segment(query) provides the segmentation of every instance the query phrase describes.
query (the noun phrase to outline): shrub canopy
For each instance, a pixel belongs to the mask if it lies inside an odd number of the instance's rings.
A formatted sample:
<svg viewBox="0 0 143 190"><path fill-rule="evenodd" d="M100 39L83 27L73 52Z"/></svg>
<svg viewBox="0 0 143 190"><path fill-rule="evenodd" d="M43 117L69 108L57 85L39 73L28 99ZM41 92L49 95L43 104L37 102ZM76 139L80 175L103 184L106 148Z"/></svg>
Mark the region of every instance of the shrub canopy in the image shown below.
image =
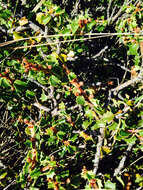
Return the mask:
<svg viewBox="0 0 143 190"><path fill-rule="evenodd" d="M143 135L143 96L142 92L143 86L143 26L142 22L143 16L143 5L142 1L127 0L123 1L103 0L98 1L84 0L63 1L49 0L33 0L29 1L23 0L12 1L0 0L0 116L0 131L1 153L0 170L1 188L40 190L47 189L61 190L84 189L140 189L143 185L142 165Z"/></svg>

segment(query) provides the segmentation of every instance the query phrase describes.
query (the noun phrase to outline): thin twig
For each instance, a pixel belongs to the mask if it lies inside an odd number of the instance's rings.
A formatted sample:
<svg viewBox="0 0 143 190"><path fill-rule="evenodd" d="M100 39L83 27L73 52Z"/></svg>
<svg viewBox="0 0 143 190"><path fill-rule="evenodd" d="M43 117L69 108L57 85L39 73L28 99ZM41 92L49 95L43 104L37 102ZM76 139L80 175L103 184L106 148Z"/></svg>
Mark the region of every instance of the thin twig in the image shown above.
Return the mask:
<svg viewBox="0 0 143 190"><path fill-rule="evenodd" d="M42 88L43 90L48 91L48 87L45 86L41 84L32 78L27 77L29 76L23 75L24 78L36 84L37 86Z"/></svg>
<svg viewBox="0 0 143 190"><path fill-rule="evenodd" d="M101 35L103 36L97 36L88 38L76 39L66 40L60 41L60 43L67 43L81 41L85 41L99 38L103 38L111 35L105 35L107 36ZM35 47L44 46L58 44L59 42L57 41L50 43L39 44L26 46L22 46L14 48L14 49L18 49L31 48Z"/></svg>
<svg viewBox="0 0 143 190"><path fill-rule="evenodd" d="M128 32L124 33L91 33L81 34L83 35L79 34L57 34L44 36L44 31L40 31L43 33L43 36L33 36L29 37L16 40L13 40L5 42L0 43L0 47L1 47L12 44L17 42L31 39L44 38L62 37L71 36L82 36L80 37L87 36L98 36L98 38L102 37L102 36L106 37L115 36L122 35L120 36L128 35L126 36L131 35L135 36L133 35L142 36L143 34L142 30L140 33L132 33ZM30 27L35 31L36 31L41 29L36 25L38 28L34 28L35 24L33 23L31 23Z"/></svg>
<svg viewBox="0 0 143 190"><path fill-rule="evenodd" d="M119 17L123 10L123 6L126 5L128 5L131 1L126 0L128 1L125 0L123 4L119 10L116 14L115 16L114 14L114 16L111 20L112 23Z"/></svg>
<svg viewBox="0 0 143 190"><path fill-rule="evenodd" d="M105 52L108 48L108 46L105 46L102 50L92 57L94 59L95 59Z"/></svg>
<svg viewBox="0 0 143 190"><path fill-rule="evenodd" d="M10 186L16 184L16 180L13 181L2 190L7 190Z"/></svg>
<svg viewBox="0 0 143 190"><path fill-rule="evenodd" d="M143 159L143 156L142 156L136 160L129 165L127 166L129 167L133 165L140 160ZM120 171L120 174L124 173L126 171L126 167L121 173Z"/></svg>

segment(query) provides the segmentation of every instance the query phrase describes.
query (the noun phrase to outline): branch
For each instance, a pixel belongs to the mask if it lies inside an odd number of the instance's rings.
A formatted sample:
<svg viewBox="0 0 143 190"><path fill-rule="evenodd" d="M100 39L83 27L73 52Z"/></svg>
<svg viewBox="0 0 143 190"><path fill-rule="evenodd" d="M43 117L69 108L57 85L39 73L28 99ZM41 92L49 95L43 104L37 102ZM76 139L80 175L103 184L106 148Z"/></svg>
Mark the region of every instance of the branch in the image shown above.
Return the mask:
<svg viewBox="0 0 143 190"><path fill-rule="evenodd" d="M125 153L125 154L121 160L118 167L115 169L114 174L113 176L117 176L119 173L120 175L120 173L124 166L125 162L127 158L128 153L130 152L134 144L129 144L126 152Z"/></svg>
<svg viewBox="0 0 143 190"><path fill-rule="evenodd" d="M139 74L138 77L131 79L124 83L120 85L115 88L111 89L111 92L115 93L114 94L115 96L118 92L119 91L123 89L136 82L138 82L142 80L142 76L141 78Z"/></svg>
<svg viewBox="0 0 143 190"><path fill-rule="evenodd" d="M30 78L24 74L23 77L28 80L36 84L37 86L42 88L43 90L48 91L48 87L45 86L41 84L32 78Z"/></svg>
<svg viewBox="0 0 143 190"><path fill-rule="evenodd" d="M132 1L126 0L125 0L123 4L116 14L113 16L112 12L111 15L109 19L111 24L120 16L123 10L123 6L126 5L127 5L133 1L131 0ZM113 11L114 12L115 12L114 8Z"/></svg>
<svg viewBox="0 0 143 190"><path fill-rule="evenodd" d="M100 135L98 137L98 141L95 157L93 163L94 161L94 168L93 173L96 174L99 166L99 164L101 153L101 148L103 143L104 137L104 133L105 127L101 127L103 128L100 128Z"/></svg>
<svg viewBox="0 0 143 190"><path fill-rule="evenodd" d="M110 16L110 13L109 13L111 6L113 0L110 0L110 1L107 8L107 19L109 25Z"/></svg>
<svg viewBox="0 0 143 190"><path fill-rule="evenodd" d="M10 186L16 184L16 180L13 181L2 190L7 190Z"/></svg>
<svg viewBox="0 0 143 190"><path fill-rule="evenodd" d="M38 109L43 110L47 112L50 112L51 110L51 109L46 107L42 105L38 102L36 102L31 105L33 105L38 108Z"/></svg>
<svg viewBox="0 0 143 190"><path fill-rule="evenodd" d="M45 1L46 0L41 0L34 8L32 11L33 12L37 12L37 11L42 5Z"/></svg>
<svg viewBox="0 0 143 190"><path fill-rule="evenodd" d="M108 48L108 46L105 46L102 50L92 57L94 59L95 59L105 52Z"/></svg>
<svg viewBox="0 0 143 190"><path fill-rule="evenodd" d="M41 35L43 35L46 38L47 43L49 43L49 44L53 44L53 41L49 38L46 35L47 35L48 28L47 27L45 27L45 31L42 30L41 28L31 21L29 21L29 26L32 30L34 30L34 32L36 32L39 31ZM46 34L46 35L45 34Z"/></svg>

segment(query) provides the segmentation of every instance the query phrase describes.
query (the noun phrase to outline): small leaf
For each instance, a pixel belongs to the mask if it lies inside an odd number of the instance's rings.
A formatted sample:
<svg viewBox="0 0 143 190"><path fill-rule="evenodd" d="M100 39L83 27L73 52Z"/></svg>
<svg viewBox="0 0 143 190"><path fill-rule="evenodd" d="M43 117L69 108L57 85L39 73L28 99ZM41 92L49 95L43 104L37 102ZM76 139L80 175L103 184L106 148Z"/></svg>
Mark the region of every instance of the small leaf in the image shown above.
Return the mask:
<svg viewBox="0 0 143 190"><path fill-rule="evenodd" d="M109 190L113 189L111 190L116 190L116 186L114 182L113 184L112 182L108 180L109 181L105 182L105 188L107 189L111 189Z"/></svg>
<svg viewBox="0 0 143 190"><path fill-rule="evenodd" d="M7 172L5 172L0 175L0 180L5 178L7 174Z"/></svg>
<svg viewBox="0 0 143 190"><path fill-rule="evenodd" d="M84 129L87 129L88 127L91 123L92 122L87 120L85 121L84 121L82 125Z"/></svg>
<svg viewBox="0 0 143 190"><path fill-rule="evenodd" d="M26 96L29 97L34 97L35 96L35 92L28 90L26 92Z"/></svg>
<svg viewBox="0 0 143 190"><path fill-rule="evenodd" d="M84 105L85 104L85 100L83 96L77 96L76 99L77 104Z"/></svg>
<svg viewBox="0 0 143 190"><path fill-rule="evenodd" d="M127 141L125 142L129 144L134 144L136 142L137 138L135 136L131 136L133 137L127 139L127 138L123 140Z"/></svg>
<svg viewBox="0 0 143 190"><path fill-rule="evenodd" d="M71 25L72 33L72 34L76 34L75 33L78 29L79 28L78 21L79 20L74 20Z"/></svg>
<svg viewBox="0 0 143 190"><path fill-rule="evenodd" d="M71 71L68 75L68 78L70 81L77 78L76 74L72 72Z"/></svg>
<svg viewBox="0 0 143 190"><path fill-rule="evenodd" d="M106 146L102 146L102 150L107 154L108 154L112 151L111 150L110 148Z"/></svg>
<svg viewBox="0 0 143 190"><path fill-rule="evenodd" d="M85 114L88 118L93 119L95 116L96 118L96 116L95 112L89 109L85 111Z"/></svg>
<svg viewBox="0 0 143 190"><path fill-rule="evenodd" d="M43 91L40 98L42 102L47 101L48 97L47 94L46 96L44 91Z"/></svg>
<svg viewBox="0 0 143 190"><path fill-rule="evenodd" d="M42 24L42 18L44 15L44 13L40 12L36 14L36 21L40 22L38 23L41 24Z"/></svg>
<svg viewBox="0 0 143 190"><path fill-rule="evenodd" d="M51 85L53 86L57 86L60 82L60 81L56 76L52 75L49 79Z"/></svg>
<svg viewBox="0 0 143 190"><path fill-rule="evenodd" d="M55 176L55 172L52 170L49 171L45 173L47 174L45 174L47 178L51 178L51 179Z"/></svg>
<svg viewBox="0 0 143 190"><path fill-rule="evenodd" d="M23 17L19 20L20 27L21 26L22 26L28 23L28 21L25 16Z"/></svg>
<svg viewBox="0 0 143 190"><path fill-rule="evenodd" d="M49 15L45 15L47 16L42 16L42 24L46 25L47 24L48 24L51 19L51 16Z"/></svg>
<svg viewBox="0 0 143 190"><path fill-rule="evenodd" d="M30 186L30 190L39 190L39 188L31 187Z"/></svg>
<svg viewBox="0 0 143 190"><path fill-rule="evenodd" d="M20 34L19 32L13 32L13 39L16 40L23 39L23 38Z"/></svg>
<svg viewBox="0 0 143 190"><path fill-rule="evenodd" d="M1 78L0 82L0 86L7 88L11 87L11 86L8 80L4 78Z"/></svg>
<svg viewBox="0 0 143 190"><path fill-rule="evenodd" d="M62 131L59 131L57 134L58 138L63 139L63 137L64 137L66 133Z"/></svg>
<svg viewBox="0 0 143 190"><path fill-rule="evenodd" d="M103 115L103 120L109 122L111 122L114 118L114 114L112 112L108 112Z"/></svg>
<svg viewBox="0 0 143 190"><path fill-rule="evenodd" d="M60 15L64 13L65 11L66 10L59 8L61 7L57 7L57 9L55 11L55 15Z"/></svg>
<svg viewBox="0 0 143 190"><path fill-rule="evenodd" d="M67 55L62 53L61 53L59 57L59 58L63 59L60 61L65 62L67 61Z"/></svg>
<svg viewBox="0 0 143 190"><path fill-rule="evenodd" d="M125 186L124 182L121 177L122 176L116 176L117 180L121 183L123 187Z"/></svg>
<svg viewBox="0 0 143 190"><path fill-rule="evenodd" d="M40 176L41 172L39 168L34 168L36 169L32 170L30 174L31 178L38 178Z"/></svg>
<svg viewBox="0 0 143 190"><path fill-rule="evenodd" d="M82 131L80 134L80 136L86 140L86 141L91 140L92 140L92 137L88 135L84 132Z"/></svg>
<svg viewBox="0 0 143 190"><path fill-rule="evenodd" d="M23 81L19 80L15 80L14 84L25 87L27 86L27 83Z"/></svg>
<svg viewBox="0 0 143 190"><path fill-rule="evenodd" d="M126 135L126 137L130 135L130 133L123 130L121 130L120 133L120 135L125 137Z"/></svg>
<svg viewBox="0 0 143 190"><path fill-rule="evenodd" d="M136 104L138 102L142 100L143 100L143 95L139 96L141 97L136 98L134 103Z"/></svg>
<svg viewBox="0 0 143 190"><path fill-rule="evenodd" d="M137 55L138 54L138 50L139 46L138 44L134 44L132 43L129 47L128 55Z"/></svg>
<svg viewBox="0 0 143 190"><path fill-rule="evenodd" d="M19 92L24 90L25 88L26 86L27 88L27 83L20 80L15 80L14 85L16 91Z"/></svg>

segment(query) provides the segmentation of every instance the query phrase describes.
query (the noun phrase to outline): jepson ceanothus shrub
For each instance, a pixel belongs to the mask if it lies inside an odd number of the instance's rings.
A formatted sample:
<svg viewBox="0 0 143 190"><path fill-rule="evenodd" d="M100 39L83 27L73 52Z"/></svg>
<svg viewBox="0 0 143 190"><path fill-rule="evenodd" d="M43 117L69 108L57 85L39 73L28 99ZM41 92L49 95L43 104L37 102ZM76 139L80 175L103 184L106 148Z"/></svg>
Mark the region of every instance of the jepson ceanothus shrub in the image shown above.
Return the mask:
<svg viewBox="0 0 143 190"><path fill-rule="evenodd" d="M143 136L142 121L142 79L143 75L141 58L143 50L141 33L142 29L143 2L127 1L122 2L109 0L109 2L73 1L73 10L68 10L67 1L26 1L7 2L0 0L0 32L1 36L0 51L0 112L1 148L0 177L1 181L0 186L4 189L53 189L57 190L74 189L141 189L143 181L142 166L139 162L142 158L142 140ZM64 9L55 3L65 5ZM87 9L81 10L86 3Z"/></svg>

